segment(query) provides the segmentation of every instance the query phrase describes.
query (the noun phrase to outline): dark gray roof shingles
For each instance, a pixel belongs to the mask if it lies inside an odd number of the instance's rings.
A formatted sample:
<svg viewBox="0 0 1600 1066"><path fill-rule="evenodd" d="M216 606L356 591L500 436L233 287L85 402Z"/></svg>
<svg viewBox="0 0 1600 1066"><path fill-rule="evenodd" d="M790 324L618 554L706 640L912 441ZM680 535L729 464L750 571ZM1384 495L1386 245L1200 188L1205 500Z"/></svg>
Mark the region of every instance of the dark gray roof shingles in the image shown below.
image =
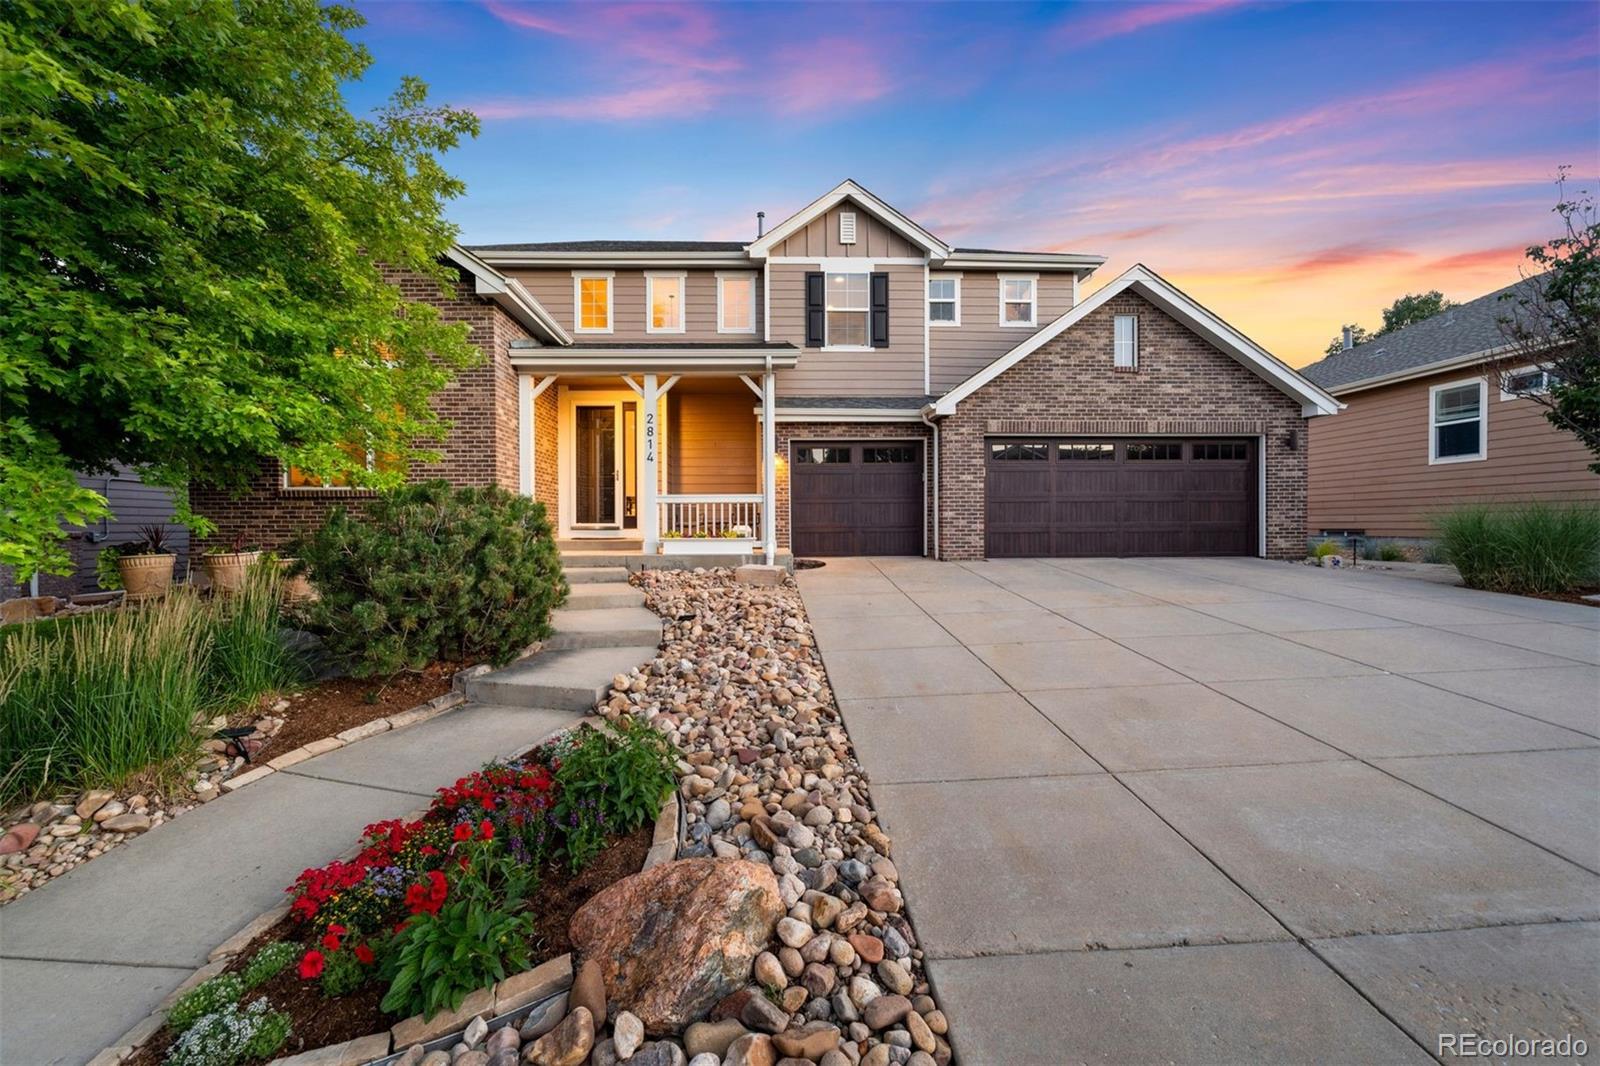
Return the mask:
<svg viewBox="0 0 1600 1066"><path fill-rule="evenodd" d="M1301 374L1324 389L1337 389L1343 386L1406 371L1497 348L1506 343L1499 320L1515 316L1518 306L1515 296L1501 298L1526 286L1539 285L1541 278L1525 279L1397 331L1327 357L1300 370Z"/></svg>
<svg viewBox="0 0 1600 1066"><path fill-rule="evenodd" d="M834 408L844 410L887 408L917 410L939 398L934 395L902 396L779 396L775 402L778 408Z"/></svg>
<svg viewBox="0 0 1600 1066"><path fill-rule="evenodd" d="M470 251L515 251L560 253L655 252L741 252L745 246L744 242L733 241L637 240L585 240L573 241L472 245L466 247Z"/></svg>

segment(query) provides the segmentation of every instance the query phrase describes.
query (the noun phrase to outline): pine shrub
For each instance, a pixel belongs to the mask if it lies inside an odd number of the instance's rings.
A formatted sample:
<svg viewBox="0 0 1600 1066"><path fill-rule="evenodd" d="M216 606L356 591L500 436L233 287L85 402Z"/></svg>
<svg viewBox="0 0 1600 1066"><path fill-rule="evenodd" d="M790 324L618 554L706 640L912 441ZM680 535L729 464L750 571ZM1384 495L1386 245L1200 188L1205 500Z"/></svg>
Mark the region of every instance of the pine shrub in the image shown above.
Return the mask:
<svg viewBox="0 0 1600 1066"><path fill-rule="evenodd" d="M563 601L568 591L544 505L497 487L453 488L442 480L404 486L373 499L358 514L337 507L320 527L289 548L306 565L320 598L304 608L309 623L323 634L328 650L345 661L355 676L386 676L441 660L481 659L498 666L513 659L525 646L549 635L549 613Z"/></svg>

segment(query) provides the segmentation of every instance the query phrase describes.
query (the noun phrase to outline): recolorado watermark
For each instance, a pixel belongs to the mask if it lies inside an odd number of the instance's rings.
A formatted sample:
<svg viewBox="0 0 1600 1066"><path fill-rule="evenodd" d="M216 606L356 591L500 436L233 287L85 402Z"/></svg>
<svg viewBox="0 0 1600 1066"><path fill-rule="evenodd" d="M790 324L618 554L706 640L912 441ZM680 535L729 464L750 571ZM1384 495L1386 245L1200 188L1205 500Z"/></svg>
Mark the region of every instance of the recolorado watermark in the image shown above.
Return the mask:
<svg viewBox="0 0 1600 1066"><path fill-rule="evenodd" d="M1588 1045L1584 1039L1569 1034L1561 1037L1493 1037L1475 1033L1440 1033L1438 1037L1437 1054L1442 1057L1447 1053L1463 1058L1547 1058L1580 1059L1587 1055Z"/></svg>

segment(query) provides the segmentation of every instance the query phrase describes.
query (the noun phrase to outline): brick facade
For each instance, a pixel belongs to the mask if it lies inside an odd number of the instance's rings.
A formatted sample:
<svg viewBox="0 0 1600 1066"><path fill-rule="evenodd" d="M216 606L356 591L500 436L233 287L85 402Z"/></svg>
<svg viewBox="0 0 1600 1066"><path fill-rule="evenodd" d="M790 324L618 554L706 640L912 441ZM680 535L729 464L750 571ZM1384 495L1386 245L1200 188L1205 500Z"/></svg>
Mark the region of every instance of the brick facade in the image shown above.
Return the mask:
<svg viewBox="0 0 1600 1066"><path fill-rule="evenodd" d="M469 323L470 341L486 354L484 361L462 371L433 399L435 411L450 425L446 437L433 448L441 455L437 462L418 464L411 470L411 480L443 478L457 485L497 484L516 492L519 485L517 377L509 361L509 342L529 337L523 327L498 307L476 296L468 280L457 279L450 294L442 294L433 279L394 271L386 274L408 300L439 306L443 321ZM253 476L247 489L239 495L204 486L190 487L192 509L216 522L217 530L209 542L224 542L241 530L252 541L272 548L299 532L317 526L334 505L370 498L371 492L343 489L292 489L283 487L280 464L271 461ZM554 512L554 476L549 481L551 516ZM551 412L550 449L554 450L554 416ZM203 549L209 541L197 540L196 547ZM546 487L541 476L540 499Z"/></svg>
<svg viewBox="0 0 1600 1066"><path fill-rule="evenodd" d="M985 557L985 436L992 434L1112 435L1173 434L1260 435L1266 474L1267 555L1274 558L1300 558L1305 552L1307 434L1299 403L1216 349L1136 293L1123 292L963 401L955 414L940 421L940 558L971 561ZM1139 315L1139 368L1134 372L1113 370L1113 315Z"/></svg>
<svg viewBox="0 0 1600 1066"><path fill-rule="evenodd" d="M775 431L778 453L784 460L779 466L775 485L776 537L778 550L787 551L790 547L790 498L788 472L791 456L791 441L862 440L915 440L923 443L925 469L924 478L925 489L931 485L932 474L931 433L927 425L918 421L901 423L855 422L778 422ZM925 490L925 531L931 531L932 513L932 493ZM931 549L932 540L925 533L925 541Z"/></svg>

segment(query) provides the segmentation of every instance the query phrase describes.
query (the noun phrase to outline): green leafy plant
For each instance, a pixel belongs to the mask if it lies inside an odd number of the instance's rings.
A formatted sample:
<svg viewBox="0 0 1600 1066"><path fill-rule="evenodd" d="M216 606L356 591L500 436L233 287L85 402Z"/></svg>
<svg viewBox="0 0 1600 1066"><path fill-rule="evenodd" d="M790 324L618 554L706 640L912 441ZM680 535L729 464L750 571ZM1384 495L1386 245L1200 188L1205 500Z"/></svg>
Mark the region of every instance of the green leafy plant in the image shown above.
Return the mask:
<svg viewBox="0 0 1600 1066"><path fill-rule="evenodd" d="M564 751L556 757L555 779L557 799L553 814L565 833L562 848L569 864L575 869L585 865L603 846L608 832L626 833L653 821L676 784L675 759L670 742L652 726L627 716L607 730L586 727L572 732Z"/></svg>
<svg viewBox="0 0 1600 1066"><path fill-rule="evenodd" d="M290 1032L290 1020L287 1014L270 1010L266 998L259 998L243 1008L230 1002L198 1018L174 1043L165 1061L167 1066L236 1066L241 1063L269 1058L286 1042Z"/></svg>
<svg viewBox="0 0 1600 1066"><path fill-rule="evenodd" d="M1325 540L1317 544L1313 549L1312 554L1316 559L1320 560L1326 557L1340 554L1342 549L1339 544L1332 540Z"/></svg>
<svg viewBox="0 0 1600 1066"><path fill-rule="evenodd" d="M305 607L307 621L323 634L328 650L347 661L356 676L391 675L405 669L419 669L434 661L483 658L497 665L510 661L528 645L549 635L549 613L564 600L568 590L543 504L499 488L453 488L441 480L405 486L369 502L360 515L336 508L322 525L289 549L307 565L321 598Z"/></svg>
<svg viewBox="0 0 1600 1066"><path fill-rule="evenodd" d="M265 945L253 956L240 973L246 989L254 989L287 969L296 959L300 953L298 946L290 942L280 941Z"/></svg>
<svg viewBox="0 0 1600 1066"><path fill-rule="evenodd" d="M238 974L224 973L202 982L179 998L168 1013L167 1024L174 1033L183 1033L201 1019L237 1002L246 990L246 983Z"/></svg>
<svg viewBox="0 0 1600 1066"><path fill-rule="evenodd" d="M350 994L359 989L375 976L373 966L360 961L353 950L340 950L328 954L320 979L322 994L330 999Z"/></svg>
<svg viewBox="0 0 1600 1066"><path fill-rule="evenodd" d="M533 920L520 909L535 880L533 871L505 855L496 840L481 839L458 845L458 854L464 854L468 862L451 886L449 899L435 909L424 909L414 914L397 934L384 969L391 983L380 1006L385 1012L404 1015L420 1013L429 1018L442 1009L456 1009L467 994L530 966Z"/></svg>
<svg viewBox="0 0 1600 1066"><path fill-rule="evenodd" d="M1484 505L1464 506L1438 516L1435 525L1444 560L1455 565L1467 587L1514 593L1562 593L1600 583L1600 506L1592 504L1555 504L1536 501L1499 507Z"/></svg>

